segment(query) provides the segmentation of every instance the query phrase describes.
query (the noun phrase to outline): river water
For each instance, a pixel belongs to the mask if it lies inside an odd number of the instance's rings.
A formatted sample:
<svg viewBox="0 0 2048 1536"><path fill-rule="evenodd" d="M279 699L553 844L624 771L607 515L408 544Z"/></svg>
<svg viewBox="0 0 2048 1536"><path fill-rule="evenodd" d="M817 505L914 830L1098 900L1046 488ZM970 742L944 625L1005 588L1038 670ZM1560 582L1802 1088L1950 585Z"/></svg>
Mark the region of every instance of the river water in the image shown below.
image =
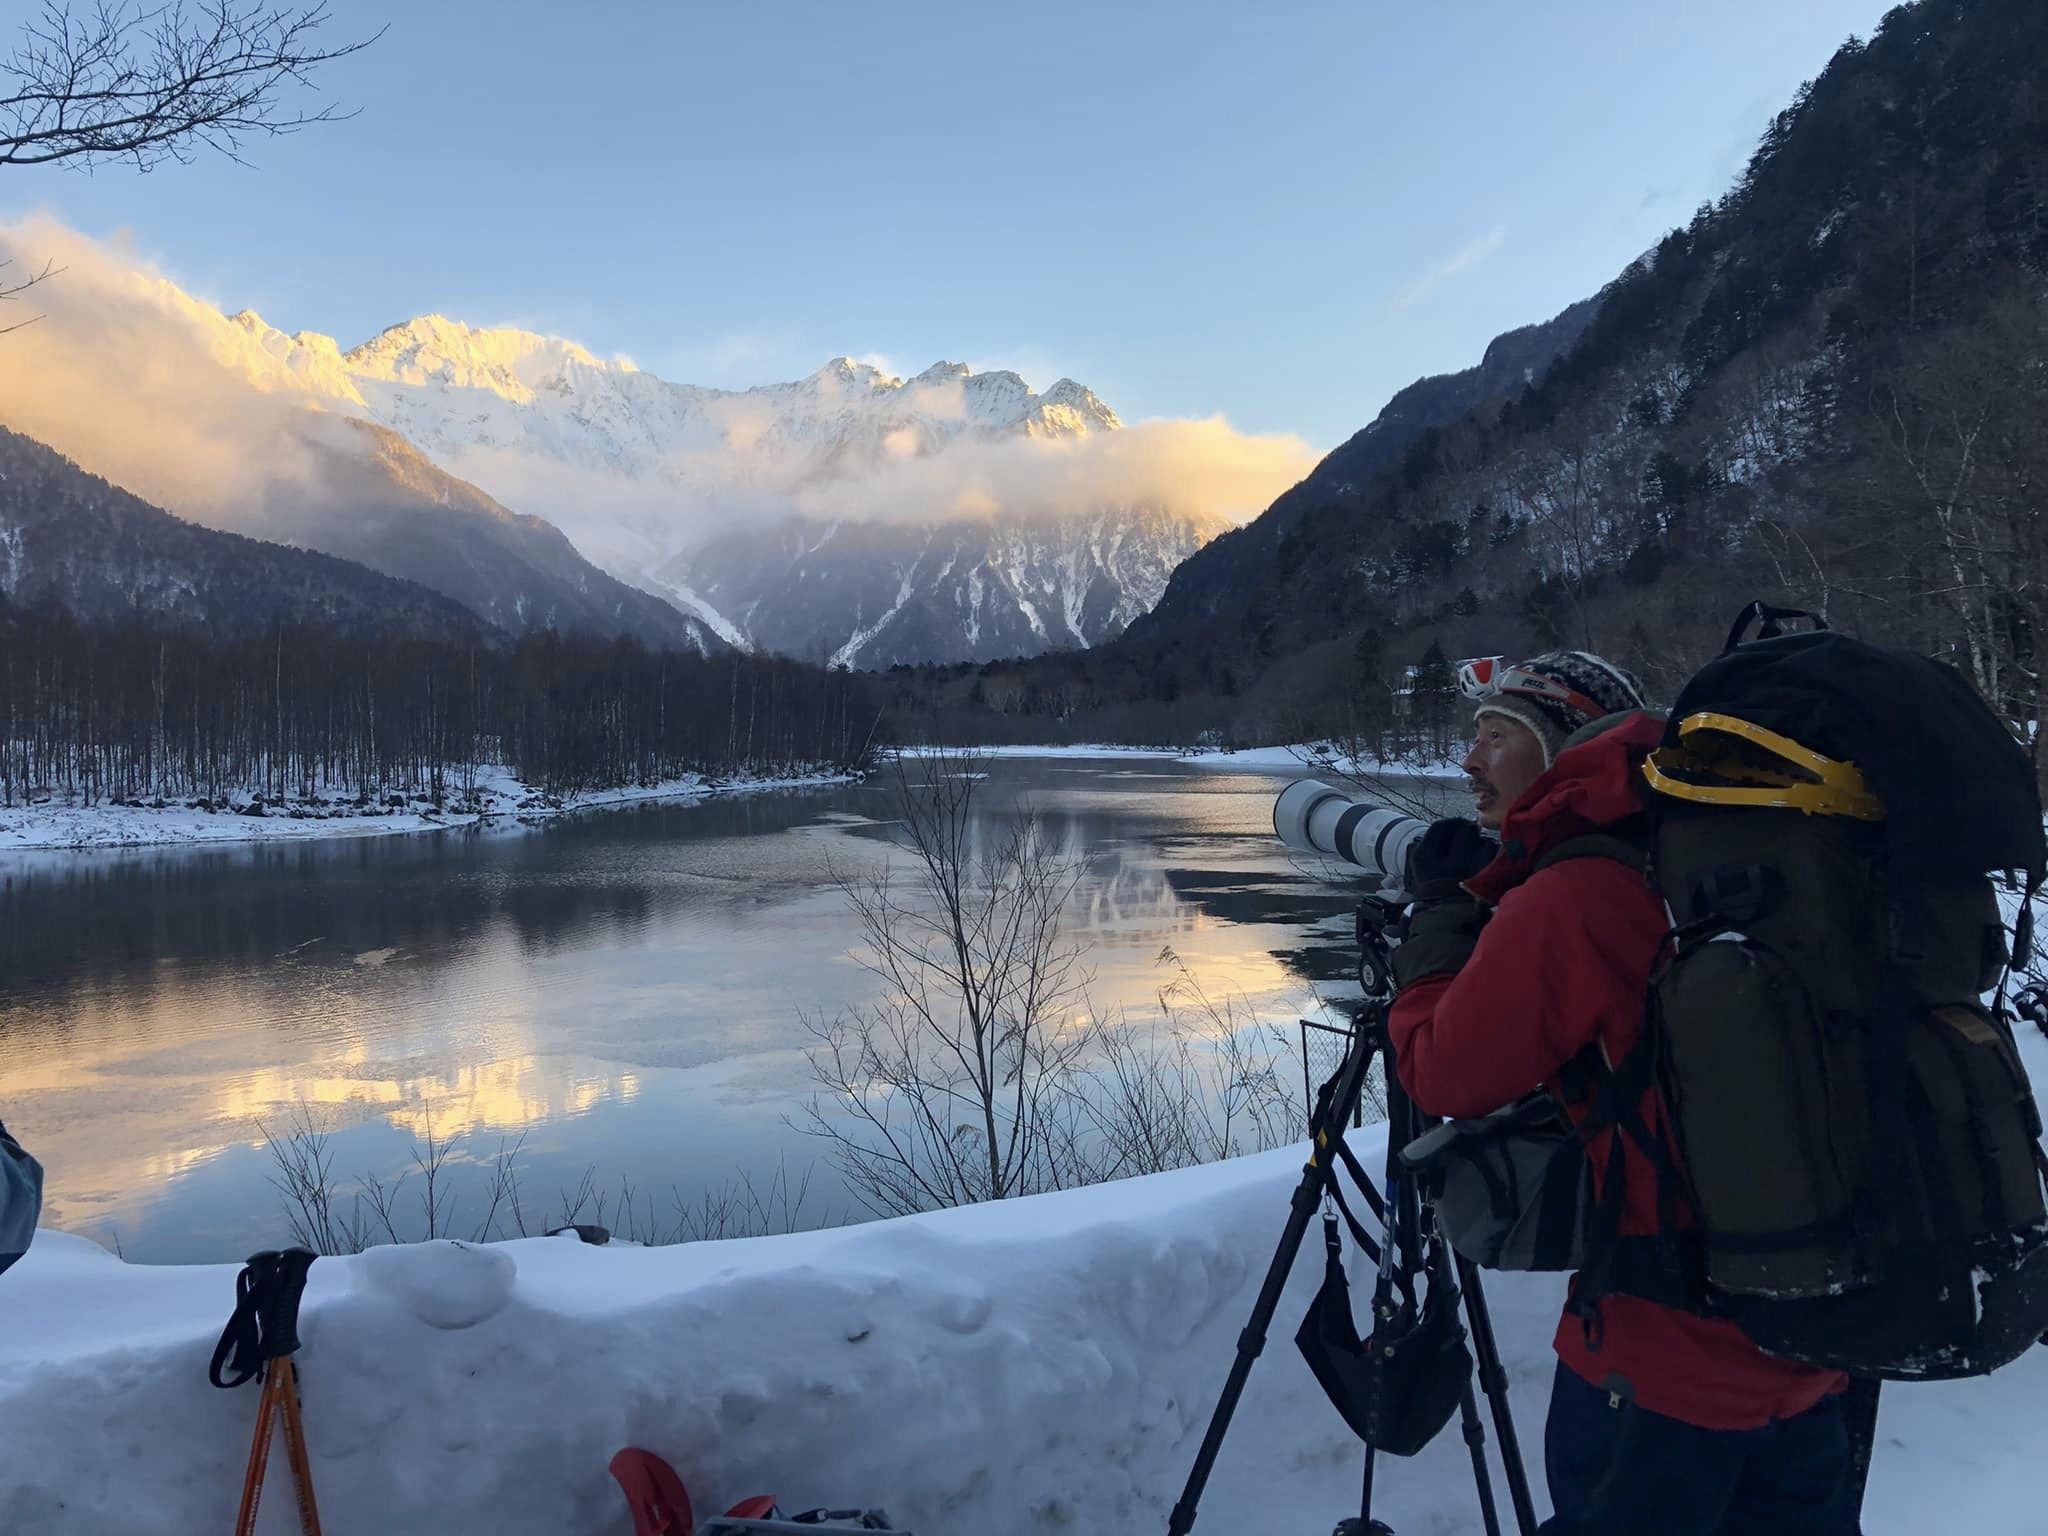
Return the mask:
<svg viewBox="0 0 2048 1536"><path fill-rule="evenodd" d="M440 1183L449 1233L467 1237L484 1216L492 1155L515 1140L528 1226L557 1220L585 1174L699 1208L705 1193L810 1181L798 1225L855 1217L823 1144L796 1127L812 1087L803 1021L873 996L876 985L853 956L860 935L833 872L875 871L895 859L887 775L863 784L594 811L537 825L308 843L0 855L0 1116L48 1168L45 1224L85 1233L144 1263L224 1260L290 1240L265 1133L304 1115L324 1129L336 1185L406 1173L427 1136L454 1144ZM1346 996L1353 888L1321 863L1292 856L1271 835L1271 801L1290 773L1131 759L999 759L977 789L977 813L991 829L1027 802L1085 867L1065 927L1086 945L1093 1006L1153 1017L1179 963L1212 998L1288 1030ZM422 1222L416 1170L397 1207Z"/></svg>

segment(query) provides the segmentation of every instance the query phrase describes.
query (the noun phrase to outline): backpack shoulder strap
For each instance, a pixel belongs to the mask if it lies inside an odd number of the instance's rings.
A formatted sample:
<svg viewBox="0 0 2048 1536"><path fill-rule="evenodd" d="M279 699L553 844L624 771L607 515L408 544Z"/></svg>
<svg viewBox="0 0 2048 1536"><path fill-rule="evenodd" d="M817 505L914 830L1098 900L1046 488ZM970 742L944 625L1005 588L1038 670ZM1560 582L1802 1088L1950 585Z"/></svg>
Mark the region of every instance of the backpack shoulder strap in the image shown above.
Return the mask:
<svg viewBox="0 0 2048 1536"><path fill-rule="evenodd" d="M1647 870L1649 858L1646 842L1641 836L1632 836L1620 830L1589 833L1568 839L1541 855L1533 865L1532 874L1562 862L1583 858L1605 858L1625 865L1639 872Z"/></svg>
<svg viewBox="0 0 2048 1536"><path fill-rule="evenodd" d="M1677 1203L1689 1197L1683 1174L1668 1148L1642 1117L1638 1101L1655 1079L1652 1033L1646 1028L1644 1038L1621 1063L1610 1065L1596 1046L1590 1046L1562 1070L1560 1086L1568 1100L1593 1102L1580 1130L1585 1137L1604 1129L1611 1132L1600 1200L1587 1212L1586 1259L1573 1286L1570 1305L1596 1345L1601 1326L1599 1304L1606 1294L1628 1294L1682 1311L1709 1315L1700 1279L1704 1268L1696 1234L1680 1232ZM1639 823L1569 838L1540 857L1531 873L1574 858L1605 858L1646 875L1650 866L1649 830ZM1625 1183L1624 1143L1632 1143L1654 1174L1658 1211L1657 1232L1648 1236L1624 1237L1620 1230Z"/></svg>

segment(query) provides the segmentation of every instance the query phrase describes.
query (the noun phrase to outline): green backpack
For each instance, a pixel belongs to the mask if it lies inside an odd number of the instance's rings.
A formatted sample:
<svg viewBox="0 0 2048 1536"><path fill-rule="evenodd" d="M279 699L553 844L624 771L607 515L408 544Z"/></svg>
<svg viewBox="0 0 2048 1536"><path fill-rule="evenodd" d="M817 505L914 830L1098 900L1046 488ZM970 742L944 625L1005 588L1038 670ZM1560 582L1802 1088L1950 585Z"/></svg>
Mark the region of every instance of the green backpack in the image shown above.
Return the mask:
<svg viewBox="0 0 2048 1536"><path fill-rule="evenodd" d="M1671 710L1662 746L1648 760L1648 877L1666 900L1672 928L1653 981L1642 1047L1598 1077L1617 1136L1603 1198L1587 1219L1579 1301L1590 1308L1603 1290L1641 1290L1641 1240L1619 1238L1622 1135L1649 1156L1667 1214L1682 1195L1698 1224L1682 1235L1669 1215L1656 1243L1701 1310L1729 1316L1767 1353L1873 1378L1932 1379L1980 1375L2009 1362L2048 1331L2048 1221L2040 1120L2004 1009L2004 978L2029 957L2032 897L2048 866L2038 785L2025 754L1962 677L1941 663L1822 630L1743 641L1740 620L1726 652L1692 678ZM1660 1084L1679 1149L1675 1164L1633 1109L1649 1080ZM2003 880L2016 914L2010 954L1994 874Z"/></svg>

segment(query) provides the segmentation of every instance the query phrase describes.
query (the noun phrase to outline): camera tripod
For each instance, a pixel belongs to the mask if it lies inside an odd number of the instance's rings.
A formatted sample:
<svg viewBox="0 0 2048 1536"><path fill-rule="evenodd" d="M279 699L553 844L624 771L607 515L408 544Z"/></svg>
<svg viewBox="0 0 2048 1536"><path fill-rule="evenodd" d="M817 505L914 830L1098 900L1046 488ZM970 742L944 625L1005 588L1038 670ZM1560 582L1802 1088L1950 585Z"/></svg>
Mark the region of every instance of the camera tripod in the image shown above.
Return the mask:
<svg viewBox="0 0 2048 1536"><path fill-rule="evenodd" d="M1394 1070L1386 1019L1396 990L1386 929L1394 910L1371 897L1361 903L1358 919L1360 978L1364 998L1343 1063L1319 1094L1310 1125L1311 1150L1282 1235L1186 1485L1169 1519L1168 1536L1188 1536L1198 1504L1313 1217L1329 1202L1342 1203L1336 1174L1339 1161L1349 1165L1368 1202L1386 1224L1372 1306L1377 1325L1398 1315L1393 1293L1397 1264L1414 1263L1427 1245L1439 1277L1454 1270L1473 1349L1458 1401L1462 1432L1473 1464L1475 1487L1487 1536L1500 1536L1501 1529L1472 1377L1475 1373L1490 1405L1519 1536L1534 1536L1537 1523L1507 1393L1507 1382L1476 1264L1452 1255L1436 1224L1433 1206L1399 1162L1400 1151L1431 1123L1409 1100ZM1382 1063L1388 1113L1383 1192L1376 1190L1343 1141L1376 1059ZM1394 1536L1371 1512L1378 1447L1366 1439L1360 1514L1339 1523L1333 1536Z"/></svg>

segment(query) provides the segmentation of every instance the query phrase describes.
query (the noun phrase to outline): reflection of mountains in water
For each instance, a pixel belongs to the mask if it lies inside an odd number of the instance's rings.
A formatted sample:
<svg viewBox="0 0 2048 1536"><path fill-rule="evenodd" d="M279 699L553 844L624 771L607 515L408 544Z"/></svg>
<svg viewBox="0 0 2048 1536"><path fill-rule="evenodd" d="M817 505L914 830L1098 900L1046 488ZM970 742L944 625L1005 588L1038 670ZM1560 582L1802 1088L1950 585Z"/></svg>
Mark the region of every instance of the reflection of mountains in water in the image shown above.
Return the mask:
<svg viewBox="0 0 2048 1536"><path fill-rule="evenodd" d="M1107 817L1098 811L1039 810L1038 819L1044 836L1058 855L1084 865L1085 872L1066 915L1065 930L1075 938L1114 932L1169 942L1204 918L1234 924L1279 926L1300 934L1302 943L1271 951L1284 969L1310 983L1355 978L1356 960L1350 917L1366 884L1351 889L1294 868L1275 838L1260 835L1210 834L1195 837L1151 831L1142 815ZM977 862L995 855L1013 826L1014 804L991 803L971 822L964 845L967 858ZM1219 849L1242 844L1264 868L1175 867L1179 855L1215 860ZM901 824L879 819L849 830L859 836L902 846Z"/></svg>
<svg viewBox="0 0 2048 1536"><path fill-rule="evenodd" d="M1298 876L1223 870L1169 870L1164 873L1175 898L1222 920L1237 923L1261 923L1286 927L1303 934L1303 944L1272 950L1275 959L1290 972L1313 984L1355 978L1357 961L1350 920L1360 894ZM1311 934L1326 931L1330 938L1320 942Z"/></svg>

